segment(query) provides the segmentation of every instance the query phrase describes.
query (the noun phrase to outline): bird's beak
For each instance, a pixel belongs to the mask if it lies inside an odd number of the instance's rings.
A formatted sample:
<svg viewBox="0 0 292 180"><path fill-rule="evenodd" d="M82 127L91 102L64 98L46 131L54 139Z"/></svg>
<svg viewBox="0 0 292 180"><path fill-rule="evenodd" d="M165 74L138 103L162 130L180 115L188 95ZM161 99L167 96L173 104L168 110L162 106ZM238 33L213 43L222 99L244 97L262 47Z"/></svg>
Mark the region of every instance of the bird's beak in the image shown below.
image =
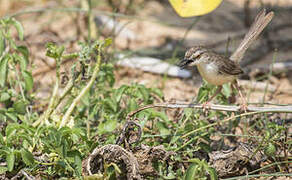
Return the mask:
<svg viewBox="0 0 292 180"><path fill-rule="evenodd" d="M185 69L183 68L187 67L187 65L189 65L192 61L188 59L185 58L181 60L178 64L178 65L181 69Z"/></svg>

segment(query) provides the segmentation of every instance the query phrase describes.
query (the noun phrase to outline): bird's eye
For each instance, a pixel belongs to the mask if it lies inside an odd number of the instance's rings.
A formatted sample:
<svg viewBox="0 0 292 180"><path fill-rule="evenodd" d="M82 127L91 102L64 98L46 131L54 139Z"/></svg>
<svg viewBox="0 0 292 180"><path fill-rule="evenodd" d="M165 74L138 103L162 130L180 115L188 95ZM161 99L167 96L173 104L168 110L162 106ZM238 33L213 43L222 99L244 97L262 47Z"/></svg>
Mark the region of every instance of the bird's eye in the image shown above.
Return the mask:
<svg viewBox="0 0 292 180"><path fill-rule="evenodd" d="M196 58L199 59L200 58L202 54L200 54L202 53L198 54Z"/></svg>
<svg viewBox="0 0 292 180"><path fill-rule="evenodd" d="M199 54L193 54L191 58L194 60L199 59L201 57L201 53Z"/></svg>

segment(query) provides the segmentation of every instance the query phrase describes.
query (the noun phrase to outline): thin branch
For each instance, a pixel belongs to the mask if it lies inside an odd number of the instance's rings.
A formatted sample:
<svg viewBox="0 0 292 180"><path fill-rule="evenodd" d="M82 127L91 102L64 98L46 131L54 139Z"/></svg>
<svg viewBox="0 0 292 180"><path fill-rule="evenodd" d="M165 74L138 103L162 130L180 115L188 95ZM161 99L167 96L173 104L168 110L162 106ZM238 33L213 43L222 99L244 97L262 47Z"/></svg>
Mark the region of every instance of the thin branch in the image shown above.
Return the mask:
<svg viewBox="0 0 292 180"><path fill-rule="evenodd" d="M188 108L203 109L203 105L201 104L178 103L157 103L159 104L154 104L145 106L138 109L129 113L127 116L127 118L128 120L137 113L139 112L147 109L160 107L163 108L171 108L169 109L178 108ZM277 113L281 113L279 112L286 113L292 113L292 106L287 106L289 105L285 106L277 106L263 107L249 106L247 107L247 111L251 112L255 112L272 113L272 112ZM220 105L212 104L209 109L211 110L222 111L235 112L239 112L241 111L241 107L240 106L226 105Z"/></svg>
<svg viewBox="0 0 292 180"><path fill-rule="evenodd" d="M192 134L203 130L217 125L223 123L225 123L238 117L242 117L262 113L268 113L275 112L280 113L278 112L292 113L292 106L280 106L262 107L248 106L246 110L251 112L242 113L234 116L232 116L227 118L223 120L217 121L216 122L199 128L189 132L180 137L184 138ZM127 116L127 122L131 122L131 117L135 115L137 113L144 110L151 108L161 107L164 108L192 108L203 109L203 105L199 104L178 103L159 103L157 104L147 105L129 113ZM226 111L233 112L240 112L241 107L239 106L222 105L218 105L212 104L209 109L212 110ZM120 142L122 138L123 140L124 138L124 133L125 135L124 131L121 136L119 138L117 142ZM127 128L127 125L123 126Z"/></svg>
<svg viewBox="0 0 292 180"><path fill-rule="evenodd" d="M57 57L56 59L55 57L56 69L56 79L52 94L47 110L44 113L38 120L33 123L34 128L35 127L39 125L39 124L48 123L48 120L50 116L54 110L55 105L58 100L58 92L60 80L60 68L62 60L62 57Z"/></svg>

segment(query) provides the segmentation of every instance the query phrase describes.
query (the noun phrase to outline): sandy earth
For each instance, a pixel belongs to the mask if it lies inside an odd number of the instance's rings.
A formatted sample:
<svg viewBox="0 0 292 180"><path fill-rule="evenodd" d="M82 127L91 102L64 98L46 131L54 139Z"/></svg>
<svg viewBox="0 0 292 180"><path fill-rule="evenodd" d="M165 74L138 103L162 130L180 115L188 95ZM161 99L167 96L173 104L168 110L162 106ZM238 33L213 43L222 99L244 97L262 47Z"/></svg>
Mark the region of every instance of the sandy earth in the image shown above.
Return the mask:
<svg viewBox="0 0 292 180"><path fill-rule="evenodd" d="M133 39L127 39L127 33L120 33L115 39L115 46L116 50L125 50L138 51L143 55L148 57L147 50L155 51L155 56L160 55L161 50L171 50L166 54L162 54L162 60L168 60L172 57L173 49L178 48L181 54L176 57L177 62L182 57L181 53L190 46L199 44L210 46L217 52L224 53L226 49L227 38L230 38L229 53L234 50L247 30L245 23L245 15L243 11L245 0L224 0L222 4L213 12L200 18L198 22L188 31L197 18L190 18L184 19L177 16L166 0L162 4L155 1L147 1L142 9L140 8L134 18L117 18L116 20L125 25L124 28L135 35ZM16 17L24 25L25 33L25 45L29 46L31 64L33 68L33 73L35 80L35 85L36 97L42 99L48 99L50 96L55 73L53 60L45 56L45 44L50 41L57 42L64 45L69 53L78 49L77 40L83 40L87 33L83 15L77 16L77 13L51 12L44 12L46 13L27 14ZM268 33L263 34L247 53L243 61L248 61L251 57L255 60L242 68L253 69L254 65L271 64L274 58L279 62L292 61L292 0L261 0L267 8L276 8L275 17L267 29ZM202 83L202 80L196 69L191 69L193 74L192 78L186 79L163 76L135 69L115 66L115 70L116 82L115 87L119 87L123 84L140 83L150 87L156 87L161 88L164 93L166 101L176 100L189 102L197 96L198 90ZM278 74L259 82L273 87L274 91L270 91L266 94L265 102L283 104L292 104L292 71ZM13 2L6 7L8 0L0 0L5 6L0 6L0 15L15 12L26 8L55 7L62 6L54 1L43 1L37 4L26 1ZM263 89L257 90L250 86L243 86L245 94L249 94L249 102L255 103L262 102L264 94ZM251 0L250 18L252 20L261 8L260 1L255 1ZM68 73L74 61L70 61L63 64L62 68L62 72ZM70 7L74 7L77 3L73 1L63 1L63 6ZM245 74L240 80L245 80L255 79L250 74ZM261 52L261 50L269 47L269 43L273 45L270 50ZM106 6L101 5L100 9L105 10L109 10ZM109 33L109 30L105 29L103 33ZM274 29L281 26L283 27L276 31ZM81 32L77 32L80 27ZM273 50L277 48L277 53ZM180 42L185 38L183 43Z"/></svg>

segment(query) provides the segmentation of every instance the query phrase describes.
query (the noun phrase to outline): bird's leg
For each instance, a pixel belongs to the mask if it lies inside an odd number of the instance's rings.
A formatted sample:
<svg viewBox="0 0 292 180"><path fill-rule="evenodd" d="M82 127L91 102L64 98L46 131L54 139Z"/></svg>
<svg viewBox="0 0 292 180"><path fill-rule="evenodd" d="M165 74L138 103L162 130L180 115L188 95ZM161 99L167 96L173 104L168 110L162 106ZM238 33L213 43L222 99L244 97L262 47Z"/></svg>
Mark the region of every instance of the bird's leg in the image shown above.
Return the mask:
<svg viewBox="0 0 292 180"><path fill-rule="evenodd" d="M221 84L219 87L218 85L216 92L204 103L203 103L202 107L203 105L203 110L207 110L205 109L210 108L210 104L209 104L215 96L219 94L221 92L222 88Z"/></svg>
<svg viewBox="0 0 292 180"><path fill-rule="evenodd" d="M247 102L245 98L242 93L238 84L238 82L236 79L232 84L233 86L234 84L234 86L237 90L241 98L242 103L241 104L241 108L239 108L245 112L247 111Z"/></svg>
<svg viewBox="0 0 292 180"><path fill-rule="evenodd" d="M229 104L234 104L236 101L235 87L234 87L232 83L231 83L230 87L231 85L231 95L228 99Z"/></svg>

